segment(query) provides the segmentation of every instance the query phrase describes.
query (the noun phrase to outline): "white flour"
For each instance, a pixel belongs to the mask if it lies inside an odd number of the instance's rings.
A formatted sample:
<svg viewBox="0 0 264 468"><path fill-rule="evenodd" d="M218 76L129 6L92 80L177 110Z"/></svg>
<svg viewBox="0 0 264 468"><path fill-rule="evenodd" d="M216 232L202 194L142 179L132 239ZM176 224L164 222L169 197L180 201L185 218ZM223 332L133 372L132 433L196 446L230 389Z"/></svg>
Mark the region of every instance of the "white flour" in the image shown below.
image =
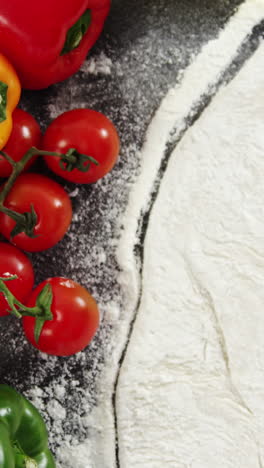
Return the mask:
<svg viewBox="0 0 264 468"><path fill-rule="evenodd" d="M99 389L99 406L83 417L80 423L89 427L89 440L80 444L70 436L60 447L57 456L62 468L116 468L115 433L112 405L112 393L119 360L126 341L142 287L142 296L137 318L118 383L116 399L120 468L162 468L166 466L176 468L256 468L264 465L264 384L263 365L264 355L263 338L264 230L263 217L264 82L263 78L264 46L260 48L231 83L219 92L207 110L185 136L173 154L166 172L152 213L145 243L142 285L133 251L137 238L137 227L142 211L146 210L157 172L172 131L180 132L190 110L219 78L254 25L264 17L264 0L248 0L240 8L217 39L206 45L184 74L181 84L167 94L149 128L142 154L142 166L140 175L132 190L128 207L123 223L125 227L117 252L121 272L120 279L126 307L122 314L113 303L105 311L114 330L106 368ZM48 412L58 414L58 427L64 418L63 408L54 407L50 403ZM31 392L40 407L42 395ZM56 389L59 395L63 389L63 380Z"/></svg>
<svg viewBox="0 0 264 468"><path fill-rule="evenodd" d="M145 243L145 258L143 274L143 292L137 319L119 381L117 407L121 467L208 467L257 468L259 459L264 460L264 371L263 367L264 351L263 337L264 331L263 311L264 297L264 199L263 186L264 164L264 83L262 71L264 64L264 44L229 86L220 91L209 108L189 131L175 150L165 175L152 213Z"/></svg>
<svg viewBox="0 0 264 468"><path fill-rule="evenodd" d="M180 467L255 466L258 458L258 445L255 439L255 422L248 424L246 410L232 414L228 405L217 406L216 393L227 399L231 397L241 405L247 406L229 375L229 361L221 328L213 314L211 293L192 269L192 252L197 242L199 251L198 265L204 261L200 245L199 226L205 224L205 233L212 224L206 220L215 217L212 228L225 219L228 227L229 218L227 209L233 186L240 178L240 174L228 175L242 159L241 174L245 172L249 163L243 156L246 146L249 152L263 150L263 123L264 110L261 98L263 54L217 97L218 108L214 102L205 115L187 135L173 156L173 160L181 158L182 163L170 163L152 217L144 250L143 295L127 356L122 368L117 397L117 422L121 467L140 466L152 468L166 466ZM186 72L181 85L169 93L149 129L143 155L144 164L139 181L132 193L125 224L129 226L122 239L119 251L119 259L123 269L122 279L128 302L127 308L133 313L139 293L139 278L133 255L137 222L151 187L171 130L176 127L179 132L182 127L183 118L208 85L212 85L232 58L236 49L256 21L264 17L264 2L246 2L231 21L219 39L208 44ZM223 274L230 281L230 263L235 269L241 253L236 250L228 265L224 252L222 262L227 271L219 271L219 282ZM240 451L241 458L238 464L236 452L241 438L247 438L250 433L249 440ZM219 257L224 249L213 230L213 242L219 242ZM234 212L241 210L241 201L238 197L234 202ZM199 379L203 380L197 397L193 389ZM194 213L188 214L196 200L200 202ZM258 152L252 160L253 168L261 156ZM252 455L250 466L245 455L249 450ZM210 437L214 424L219 424L219 429ZM257 195L250 194L253 206L257 201ZM258 235L264 234L263 225L259 225ZM232 430L231 418L239 419ZM254 91L257 81L255 77L259 78L259 90ZM220 423L218 413L226 412ZM218 155L224 153L225 166ZM217 155L211 164L213 148ZM262 188L258 196L263 205ZM260 112L256 112L254 105L260 105ZM251 120L250 131L244 129ZM203 416L203 405L209 409ZM237 331L238 325L235 321L233 331ZM212 277L213 263L208 276ZM245 134L247 140L240 143ZM222 162L216 166L215 159ZM196 404L194 400L199 397L200 401ZM217 182L221 186L216 190ZM206 123L199 127L206 118ZM207 386L212 388L206 392Z"/></svg>
<svg viewBox="0 0 264 468"><path fill-rule="evenodd" d="M93 57L86 60L81 67L81 71L89 74L93 74L96 75L101 73L107 75L111 73L112 63L111 59L110 59L102 52L97 56Z"/></svg>

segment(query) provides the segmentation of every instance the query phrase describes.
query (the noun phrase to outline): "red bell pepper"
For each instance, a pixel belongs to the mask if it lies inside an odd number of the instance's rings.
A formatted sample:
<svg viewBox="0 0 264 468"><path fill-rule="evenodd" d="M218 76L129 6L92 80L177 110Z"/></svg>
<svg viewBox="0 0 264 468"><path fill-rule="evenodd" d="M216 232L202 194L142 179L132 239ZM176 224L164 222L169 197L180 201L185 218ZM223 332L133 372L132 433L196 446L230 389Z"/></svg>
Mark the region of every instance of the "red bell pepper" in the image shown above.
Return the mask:
<svg viewBox="0 0 264 468"><path fill-rule="evenodd" d="M28 0L24 3L20 0L8 0L0 3L0 52L4 54L14 66L20 79L23 88L34 89L45 88L54 83L64 80L77 71L86 57L89 50L94 44L101 32L110 8L110 0L43 0Z"/></svg>

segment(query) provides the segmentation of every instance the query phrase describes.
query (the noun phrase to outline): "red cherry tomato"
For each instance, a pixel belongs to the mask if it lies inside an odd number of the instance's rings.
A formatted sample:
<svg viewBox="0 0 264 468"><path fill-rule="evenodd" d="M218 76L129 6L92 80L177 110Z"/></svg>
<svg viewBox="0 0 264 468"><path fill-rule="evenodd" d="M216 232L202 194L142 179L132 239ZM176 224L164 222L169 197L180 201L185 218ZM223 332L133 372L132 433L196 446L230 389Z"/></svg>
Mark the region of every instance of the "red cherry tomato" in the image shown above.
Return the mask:
<svg viewBox="0 0 264 468"><path fill-rule="evenodd" d="M11 239L11 232L15 225L15 221L5 214L0 213L0 232L15 245L23 250L30 251L39 251L47 249L53 246L62 239L70 224L72 216L72 210L70 198L64 189L58 183L47 177L33 173L25 173L19 176L5 200L4 206L19 213L29 212L33 204L37 217L37 223L34 229L34 233L37 237L31 238L24 233L19 233Z"/></svg>
<svg viewBox="0 0 264 468"><path fill-rule="evenodd" d="M99 312L97 304L94 299L85 288L70 279L59 277L55 277L46 280L39 285L32 293L27 303L28 306L33 307L36 303L36 299L40 292L47 283L51 284L53 295L51 309L54 319L45 321L37 344L34 338L35 318L27 316L23 318L23 327L25 335L29 341L35 347L41 351L50 354L60 356L68 356L76 353L82 350L89 344L95 333L99 324Z"/></svg>
<svg viewBox="0 0 264 468"><path fill-rule="evenodd" d="M34 284L34 274L32 265L29 259L19 250L15 247L7 243L0 242L0 277L8 278L13 275L17 275L18 279L11 280L5 283L9 289L18 300L23 303L28 299ZM7 315L9 307L6 300L0 292L0 316Z"/></svg>
<svg viewBox="0 0 264 468"><path fill-rule="evenodd" d="M8 141L3 150L6 153L15 161L19 161L22 157L32 146L39 147L41 139L41 133L40 126L31 114L16 107L12 115L13 119L13 126L11 134ZM12 171L12 168L10 164L4 157L0 155L0 177L9 177ZM36 157L33 157L26 166L26 169L33 163Z"/></svg>
<svg viewBox="0 0 264 468"><path fill-rule="evenodd" d="M113 168L118 156L120 144L119 137L113 123L104 115L96 111L89 109L74 109L63 113L50 124L45 133L42 140L42 149L49 151L54 151L60 153L66 153L68 149L74 148L80 153L92 157L98 161L99 165L91 164L88 172L82 172L78 169L74 169L70 171L63 170L59 165L60 158L48 156L44 157L47 164L55 173L68 180L77 183L92 183L103 177Z"/></svg>

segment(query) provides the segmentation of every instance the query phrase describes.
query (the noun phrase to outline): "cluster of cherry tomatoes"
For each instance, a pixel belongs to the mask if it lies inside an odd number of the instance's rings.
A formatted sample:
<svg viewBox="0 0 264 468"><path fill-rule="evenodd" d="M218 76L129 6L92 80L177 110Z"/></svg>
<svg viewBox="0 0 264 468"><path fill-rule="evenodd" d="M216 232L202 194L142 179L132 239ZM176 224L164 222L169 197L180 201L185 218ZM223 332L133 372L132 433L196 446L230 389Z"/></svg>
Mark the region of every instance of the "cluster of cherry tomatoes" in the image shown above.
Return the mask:
<svg viewBox="0 0 264 468"><path fill-rule="evenodd" d="M10 138L4 150L14 161L19 161L29 148L36 147L44 151L65 154L71 149L75 149L78 153L91 157L97 164L87 161L88 171L82 171L76 168L69 171L63 167L59 156L44 156L45 161L52 171L67 180L77 183L93 183L108 173L115 164L119 151L119 138L115 127L107 117L96 111L89 109L75 109L62 114L53 120L42 137L38 123L30 114L17 108L13 115L13 130ZM4 203L5 207L22 213L30 210L33 205L38 218L34 231L35 237L31 238L24 233L17 234L11 241L18 247L27 251L39 251L47 249L59 242L66 232L70 224L72 216L72 209L70 199L63 187L52 179L42 175L33 173L24 173L18 177ZM15 224L14 220L4 213L0 213L0 231L9 241ZM0 155L0 176L6 177L10 175L12 170L11 164ZM33 157L30 162L35 161Z"/></svg>
<svg viewBox="0 0 264 468"><path fill-rule="evenodd" d="M50 178L33 172L23 172L15 180L3 203L4 207L18 213L30 212L33 206L36 217L36 221L31 238L24 232L14 233L15 220L4 212L0 212L0 233L14 245L0 242L0 278L16 274L16 278L8 282L8 288L17 300L29 307L34 307L42 290L48 283L52 290L52 302L51 306L52 318L44 322L38 340L35 334L36 318L32 316L23 316L23 327L25 335L34 346L44 352L61 356L71 355L85 348L96 332L99 322L99 312L96 302L86 289L69 279L63 278L50 278L32 290L34 283L34 274L31 262L21 250L33 252L48 249L60 241L70 226L72 215L71 201L67 193L61 185ZM76 183L93 183L104 176L113 168L119 153L119 136L113 124L105 115L90 109L75 109L62 114L52 121L43 135L37 122L32 115L18 108L13 112L13 131L3 151L11 157L14 162L19 162L28 150L33 147L39 149L35 153L42 154L46 163L52 171L63 178ZM0 177L10 177L14 168L6 158L0 155ZM72 164L59 156L72 153L80 155L81 167ZM4 295L0 294L0 315L7 315L10 308ZM37 156L34 156L24 168L28 169ZM48 151L59 155L47 155ZM3 183L0 192L5 187Z"/></svg>

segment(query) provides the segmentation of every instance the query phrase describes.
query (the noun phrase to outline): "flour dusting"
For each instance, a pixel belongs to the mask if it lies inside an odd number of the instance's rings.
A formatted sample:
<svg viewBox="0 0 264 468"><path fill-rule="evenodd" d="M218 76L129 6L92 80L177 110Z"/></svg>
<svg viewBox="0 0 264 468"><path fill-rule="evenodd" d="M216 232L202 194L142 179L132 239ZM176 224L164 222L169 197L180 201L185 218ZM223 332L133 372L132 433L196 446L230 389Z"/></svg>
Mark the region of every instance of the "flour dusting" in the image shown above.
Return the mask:
<svg viewBox="0 0 264 468"><path fill-rule="evenodd" d="M102 52L97 56L95 56L87 59L83 64L81 68L81 71L88 74L92 74L96 75L101 73L107 75L111 74L112 63L111 59L106 56L104 52Z"/></svg>

